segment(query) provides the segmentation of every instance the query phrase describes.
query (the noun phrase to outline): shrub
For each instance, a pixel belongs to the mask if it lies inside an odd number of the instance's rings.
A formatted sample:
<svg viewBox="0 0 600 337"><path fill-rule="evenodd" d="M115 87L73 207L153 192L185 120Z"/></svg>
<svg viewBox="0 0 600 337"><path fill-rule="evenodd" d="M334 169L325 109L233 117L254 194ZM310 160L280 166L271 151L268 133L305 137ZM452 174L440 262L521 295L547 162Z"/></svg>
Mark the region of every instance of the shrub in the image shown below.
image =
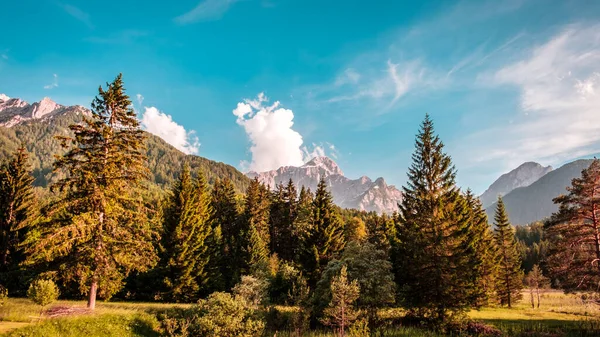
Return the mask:
<svg viewBox="0 0 600 337"><path fill-rule="evenodd" d="M0 306L3 306L5 302L8 297L8 291L4 286L0 285Z"/></svg>
<svg viewBox="0 0 600 337"><path fill-rule="evenodd" d="M299 270L287 263L283 262L279 266L274 276L270 279L268 291L270 303L274 304L289 305L295 305L298 303L294 303L294 289L296 289L303 285L306 281Z"/></svg>
<svg viewBox="0 0 600 337"><path fill-rule="evenodd" d="M237 299L241 299L254 308L257 308L260 304L264 304L266 298L268 283L261 279L251 276L242 276L241 282L236 285L232 290Z"/></svg>
<svg viewBox="0 0 600 337"><path fill-rule="evenodd" d="M50 280L44 280L40 279L35 281L31 283L29 288L27 292L27 297L37 304L41 306L41 312L43 313L44 307L53 302L56 301L59 295L59 292L58 288L54 282Z"/></svg>

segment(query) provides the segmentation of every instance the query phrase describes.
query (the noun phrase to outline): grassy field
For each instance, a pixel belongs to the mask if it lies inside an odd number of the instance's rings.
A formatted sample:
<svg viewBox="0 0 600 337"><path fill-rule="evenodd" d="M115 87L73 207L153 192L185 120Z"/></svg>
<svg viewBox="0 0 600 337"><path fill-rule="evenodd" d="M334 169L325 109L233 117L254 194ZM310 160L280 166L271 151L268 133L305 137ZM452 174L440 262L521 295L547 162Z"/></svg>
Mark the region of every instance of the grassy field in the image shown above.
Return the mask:
<svg viewBox="0 0 600 337"><path fill-rule="evenodd" d="M84 336L89 337L113 335L118 336L158 336L156 313L173 307L186 305L146 303L116 302L98 303L96 311L92 314L85 309L85 301L59 301L49 307L43 319L39 318L40 308L27 299L10 299L0 309L0 333L9 336ZM553 291L542 295L540 308L532 309L528 301L528 294L524 295L524 300L511 309L503 308L487 308L470 312L469 317L495 326L510 336L542 336L547 337L570 336L600 336L600 306L583 302L580 296L565 294ZM434 333L407 327L402 327L388 330L383 336L393 337L397 336L434 337L439 336ZM381 313L389 317L396 317L402 315L402 310L392 309ZM327 333L314 332L304 336L313 337L334 336ZM284 337L288 334L279 332L277 337Z"/></svg>

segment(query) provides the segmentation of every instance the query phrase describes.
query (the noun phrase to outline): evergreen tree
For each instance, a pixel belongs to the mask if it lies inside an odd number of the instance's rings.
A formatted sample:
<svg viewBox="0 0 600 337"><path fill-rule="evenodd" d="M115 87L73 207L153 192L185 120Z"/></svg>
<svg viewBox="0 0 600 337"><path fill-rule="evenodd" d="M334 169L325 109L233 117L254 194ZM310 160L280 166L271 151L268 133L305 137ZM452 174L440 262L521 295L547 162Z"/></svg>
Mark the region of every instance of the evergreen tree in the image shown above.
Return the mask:
<svg viewBox="0 0 600 337"><path fill-rule="evenodd" d="M145 137L130 101L124 90L121 74L105 89L99 87L99 94L92 103L92 115L84 118L83 122L69 126L74 136L57 136L68 151L57 159L54 165L57 173L64 173L64 177L51 186L54 191L62 194L58 201L51 204L47 214L51 220L41 226L38 240L32 239L28 251L31 255L31 263L40 260L60 262L61 276L67 281L78 281L82 292L89 294L88 307L94 309L97 294L107 299L122 287L123 279L131 270L144 271L156 263L157 257L151 241L155 233L150 226L147 217L148 211L141 198L140 187L148 176L144 144Z"/></svg>
<svg viewBox="0 0 600 337"><path fill-rule="evenodd" d="M262 184L255 178L250 184L246 192L244 206L244 210L241 216L241 234L243 237L242 248L245 258L242 269L242 274L250 274L256 271L258 268L266 263L269 257L269 246L270 242L269 223L269 213L270 209L268 188Z"/></svg>
<svg viewBox="0 0 600 337"><path fill-rule="evenodd" d="M33 179L28 160L28 154L24 148L19 148L14 154L12 159L8 162L0 167L0 271L5 272L10 269L14 269L24 259L17 246L24 240L25 228L31 218L34 198L32 185Z"/></svg>
<svg viewBox="0 0 600 337"><path fill-rule="evenodd" d="M343 226L332 200L331 194L327 189L324 179L321 179L318 185L312 205L312 213L305 234L303 246L303 256L300 262L303 264L304 272L308 279L310 287L314 288L324 268L344 247Z"/></svg>
<svg viewBox="0 0 600 337"><path fill-rule="evenodd" d="M390 232L393 228L393 222L390 217L385 214L380 216L376 214L370 214L367 219L365 224L367 228L367 241L375 246L379 250L381 250L385 252L387 256L389 256L390 246L390 237L394 234Z"/></svg>
<svg viewBox="0 0 600 337"><path fill-rule="evenodd" d="M242 236L240 224L238 220L239 215L234 186L230 180L226 178L225 179L216 181L213 187L211 205L214 211L212 222L215 234L221 232L220 244L217 242L220 252L214 261L217 265L223 278L225 291L230 289L241 280L242 252L241 253ZM218 236L215 235L215 241Z"/></svg>
<svg viewBox="0 0 600 337"><path fill-rule="evenodd" d="M273 194L271 205L270 238L271 236L271 252L275 253L280 258L286 261L293 261L297 250L298 242L294 227L296 220L298 209L297 190L291 178L286 185L281 184L277 185L277 189Z"/></svg>
<svg viewBox="0 0 600 337"><path fill-rule="evenodd" d="M442 151L444 146L439 137L435 135L432 121L426 116L416 140L416 148L412 157L413 162L408 172L408 184L403 189L403 198L395 225L395 237L393 241L392 258L401 301L414 315L431 318L435 324L448 319L451 315L465 311L474 303L479 295L479 257L476 250L477 238L473 235L468 206L455 183L456 172L449 156Z"/></svg>
<svg viewBox="0 0 600 337"><path fill-rule="evenodd" d="M497 277L496 288L497 295L501 305L506 305L510 308L514 304L518 302L522 297L521 291L523 287L522 281L523 277L523 273L520 268L521 264L521 259L517 248L517 244L513 229L509 222L508 218L502 198L498 197L494 220L495 230L495 238L498 249L500 263Z"/></svg>
<svg viewBox="0 0 600 337"><path fill-rule="evenodd" d="M354 302L360 297L360 289L357 281L356 280L349 282L347 275L347 270L346 266L342 266L339 276L338 276L333 279L330 286L332 299L329 305L324 311L324 317L322 320L323 324L335 327L337 331L337 335L342 337L345 336L345 329L358 318L361 312L354 308Z"/></svg>
<svg viewBox="0 0 600 337"><path fill-rule="evenodd" d="M470 217L472 225L472 233L478 240L475 246L480 262L478 266L480 274L480 282L478 288L481 292L474 305L478 307L487 305L494 295L495 291L495 285L498 271L499 257L493 232L489 225L487 216L479 199L468 189L465 198L470 210Z"/></svg>
<svg viewBox="0 0 600 337"><path fill-rule="evenodd" d="M552 247L549 253L548 264L553 277L560 281L561 286L567 291L582 290L599 291L600 275L600 160L594 159L588 168L582 171L581 177L572 180L571 186L567 188L568 194L555 198L554 202L559 205L559 209L546 224L547 231Z"/></svg>
<svg viewBox="0 0 600 337"><path fill-rule="evenodd" d="M180 302L187 302L196 301L201 293L208 294L206 287L209 283L208 271L210 256L208 242L212 232L210 220L212 215L212 209L210 205L210 196L204 176L201 172L196 179L192 179L189 165L185 164L179 179L174 186L164 208L163 215L162 260L165 270L166 297L171 301Z"/></svg>

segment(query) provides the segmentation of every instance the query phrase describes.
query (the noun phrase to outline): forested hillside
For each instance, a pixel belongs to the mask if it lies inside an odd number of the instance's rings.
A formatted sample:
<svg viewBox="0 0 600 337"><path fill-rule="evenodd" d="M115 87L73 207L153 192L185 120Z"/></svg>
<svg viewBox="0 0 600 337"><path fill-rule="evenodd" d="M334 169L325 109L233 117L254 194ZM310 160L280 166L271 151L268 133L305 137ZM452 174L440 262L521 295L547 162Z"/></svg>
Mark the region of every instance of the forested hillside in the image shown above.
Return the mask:
<svg viewBox="0 0 600 337"><path fill-rule="evenodd" d="M54 155L64 153L58 140L54 136L69 133L68 126L81 120L83 110L79 107L73 107L63 114L47 118L29 121L10 127L0 127L0 161L5 161L22 143L31 155L30 160L32 165L35 186L46 187L49 181L53 178L52 167L54 160ZM185 160L189 161L192 171L196 172L201 168L211 186L217 178L230 178L237 192L243 192L247 187L250 179L231 166L220 162L216 162L202 157L184 154L155 135L147 134L147 147L148 163L152 176L152 181L160 186L170 183L178 175Z"/></svg>

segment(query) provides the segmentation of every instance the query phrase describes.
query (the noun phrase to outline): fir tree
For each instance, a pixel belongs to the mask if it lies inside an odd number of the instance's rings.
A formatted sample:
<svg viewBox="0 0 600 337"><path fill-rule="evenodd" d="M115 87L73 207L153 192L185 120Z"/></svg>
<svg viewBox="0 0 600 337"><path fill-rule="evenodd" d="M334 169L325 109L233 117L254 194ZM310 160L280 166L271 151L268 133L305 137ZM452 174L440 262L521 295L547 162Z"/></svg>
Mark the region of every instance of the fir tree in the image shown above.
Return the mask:
<svg viewBox="0 0 600 337"><path fill-rule="evenodd" d="M413 161L408 173L408 183L404 188L403 198L396 221L393 241L392 258L400 297L403 303L413 314L431 319L436 323L446 321L451 315L465 311L475 302L479 294L479 259L476 248L477 238L473 235L468 206L455 183L456 172L449 156L443 152L444 145L434 133L432 121L426 116L416 140L416 148L412 157Z"/></svg>
<svg viewBox="0 0 600 337"><path fill-rule="evenodd" d="M291 178L286 185L279 184L276 190L273 194L271 205L271 219L270 223L271 247L271 251L279 256L278 257L286 261L293 261L298 248L298 239L295 232L295 226L298 209L297 190Z"/></svg>
<svg viewBox="0 0 600 337"><path fill-rule="evenodd" d="M167 297L170 301L181 302L189 302L197 300L201 292L207 294L206 287L210 281L208 271L210 258L210 254L208 242L212 233L212 229L210 221L212 214L212 210L210 206L210 196L204 176L201 172L194 181L191 176L190 167L186 164L167 201L163 213L163 232L162 243L163 249L162 258L166 273L165 278Z"/></svg>
<svg viewBox="0 0 600 337"><path fill-rule="evenodd" d="M221 232L220 244L216 247L220 248L220 252L214 261L217 265L223 278L225 291L230 289L241 280L242 253L241 249L242 237L240 222L238 220L239 215L234 186L230 180L226 178L225 179L216 181L213 187L211 205L214 211L212 221L216 241L217 237L216 234Z"/></svg>
<svg viewBox="0 0 600 337"><path fill-rule="evenodd" d="M583 290L599 291L600 275L600 160L594 159L588 168L583 170L581 176L572 180L571 186L567 188L568 194L559 196L553 202L559 205L559 211L552 215L551 219L546 223L547 233L552 244L548 259L548 264L553 277L559 280L561 285L568 291Z"/></svg>
<svg viewBox="0 0 600 337"><path fill-rule="evenodd" d="M321 179L318 185L312 205L312 211L308 226L306 229L303 247L303 257L300 261L303 265L305 275L307 275L311 289L315 286L325 266L344 248L343 225L339 216L333 203L331 194L327 189L325 181Z"/></svg>
<svg viewBox="0 0 600 337"><path fill-rule="evenodd" d="M509 221L502 198L498 197L494 220L495 230L495 238L498 249L499 257L499 267L496 284L496 291L501 305L506 305L510 308L512 305L517 303L522 297L521 291L523 287L522 281L523 277L523 273L520 268L521 264L521 258L517 248L517 244L513 229Z"/></svg>
<svg viewBox="0 0 600 337"><path fill-rule="evenodd" d="M470 217L472 225L472 233L478 240L475 246L480 262L478 267L480 274L480 282L478 288L481 292L474 305L478 307L487 305L494 295L499 262L499 256L493 232L489 225L487 216L479 199L471 192L470 188L465 195L465 198L470 210Z"/></svg>
<svg viewBox="0 0 600 337"><path fill-rule="evenodd" d="M19 148L14 154L12 159L7 163L0 167L0 270L5 272L12 267L17 267L23 258L18 246L24 239L26 227L31 218L34 198L32 184L33 181L28 160L28 154L24 148Z"/></svg>
<svg viewBox="0 0 600 337"><path fill-rule="evenodd" d="M74 136L58 136L67 152L57 158L54 165L57 173L63 173L64 177L51 186L54 192L62 193L58 201L50 205L47 215L51 219L40 228L39 239L31 241L28 251L31 255L30 261L55 261L61 263L61 275L68 281L79 281L81 292L89 294L88 307L94 309L97 294L107 299L122 287L123 279L131 270L144 271L156 263L157 257L151 241L155 233L151 228L147 216L148 211L143 202L140 191L142 183L147 177L144 137L129 97L125 94L121 74L105 90L100 86L98 95L92 103L92 115L84 118L83 122L69 126Z"/></svg>
<svg viewBox="0 0 600 337"><path fill-rule="evenodd" d="M322 323L336 328L338 336L345 336L345 329L358 318L361 312L354 308L354 302L360 297L360 289L357 281L356 280L349 282L347 274L347 267L343 266L341 269L340 274L331 281L331 294L332 298L330 304L324 311L324 318L322 319Z"/></svg>
<svg viewBox="0 0 600 337"><path fill-rule="evenodd" d="M268 188L259 182L257 178L251 181L246 193L244 205L244 210L241 216L241 233L243 241L241 248L243 251L245 258L242 269L242 274L249 274L255 272L257 268L266 263L270 254L269 253L270 236L269 231L269 213L270 209Z"/></svg>

